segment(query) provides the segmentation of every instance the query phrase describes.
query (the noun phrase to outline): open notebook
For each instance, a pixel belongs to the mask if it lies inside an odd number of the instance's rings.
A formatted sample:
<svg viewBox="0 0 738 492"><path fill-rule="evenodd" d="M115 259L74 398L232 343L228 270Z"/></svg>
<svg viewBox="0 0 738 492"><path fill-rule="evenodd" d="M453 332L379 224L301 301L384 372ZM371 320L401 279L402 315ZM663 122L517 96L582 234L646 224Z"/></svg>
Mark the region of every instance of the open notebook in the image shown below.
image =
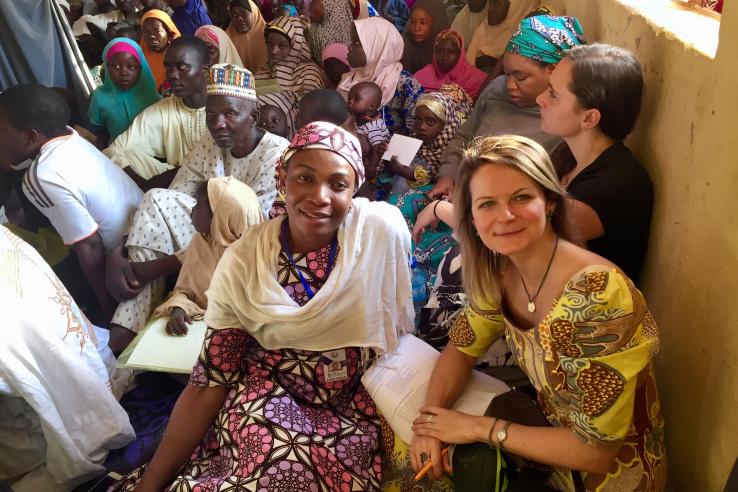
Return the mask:
<svg viewBox="0 0 738 492"><path fill-rule="evenodd" d="M151 319L144 328L118 358L118 367L153 371L190 374L202 347L206 329L205 321L194 321L189 327L187 335L181 337L168 335L165 330L168 317Z"/></svg>
<svg viewBox="0 0 738 492"><path fill-rule="evenodd" d="M400 439L409 444L413 435L412 422L417 416L424 402L428 383L433 370L440 353L428 344L411 334L401 336L398 351L385 355L369 368L362 378L362 383L375 402L379 411ZM478 371L474 370L464 391L453 406L455 410L478 416L483 415L491 401L497 395L510 390L505 383Z"/></svg>

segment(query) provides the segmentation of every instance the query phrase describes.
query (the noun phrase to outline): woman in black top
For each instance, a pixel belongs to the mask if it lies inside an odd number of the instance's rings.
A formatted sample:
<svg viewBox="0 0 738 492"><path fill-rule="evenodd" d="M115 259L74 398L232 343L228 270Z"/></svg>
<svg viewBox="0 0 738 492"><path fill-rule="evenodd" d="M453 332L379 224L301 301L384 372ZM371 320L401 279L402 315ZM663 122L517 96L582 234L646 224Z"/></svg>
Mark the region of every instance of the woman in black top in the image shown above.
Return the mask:
<svg viewBox="0 0 738 492"><path fill-rule="evenodd" d="M643 86L642 70L637 60L628 50L602 44L594 44L574 47L551 74L548 90L538 96L537 101L541 108L542 128L547 133L562 137L569 147L577 163L562 176L562 182L572 199L573 221L579 233L579 240L586 243L589 249L617 264L631 279L638 279L648 241L653 199L653 188L647 172L621 141L631 132L640 111Z"/></svg>

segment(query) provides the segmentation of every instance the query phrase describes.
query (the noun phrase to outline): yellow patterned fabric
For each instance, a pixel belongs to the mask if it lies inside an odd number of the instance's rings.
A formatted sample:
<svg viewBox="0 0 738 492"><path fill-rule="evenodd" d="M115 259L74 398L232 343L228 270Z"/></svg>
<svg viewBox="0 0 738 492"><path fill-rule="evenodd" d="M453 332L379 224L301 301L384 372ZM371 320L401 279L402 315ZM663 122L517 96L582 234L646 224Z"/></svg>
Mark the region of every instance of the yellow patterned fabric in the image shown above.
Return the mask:
<svg viewBox="0 0 738 492"><path fill-rule="evenodd" d="M663 440L663 422L651 361L659 346L658 328L646 306L644 298L629 279L619 272L604 266L590 266L574 275L541 323L532 329L522 331L505 318L498 305L468 306L450 331L450 339L461 352L476 357L482 355L495 340L505 335L512 351L537 390L539 401L552 426L567 426L591 446L622 446L608 473L603 475L583 474L587 491L621 490L638 491L661 491L665 488L666 456ZM573 490L571 475L567 470L557 469L548 484L558 490Z"/></svg>
<svg viewBox="0 0 738 492"><path fill-rule="evenodd" d="M431 180L431 174L428 169L421 165L416 165L413 170L414 180L412 181L408 181L408 183L413 189L430 184Z"/></svg>

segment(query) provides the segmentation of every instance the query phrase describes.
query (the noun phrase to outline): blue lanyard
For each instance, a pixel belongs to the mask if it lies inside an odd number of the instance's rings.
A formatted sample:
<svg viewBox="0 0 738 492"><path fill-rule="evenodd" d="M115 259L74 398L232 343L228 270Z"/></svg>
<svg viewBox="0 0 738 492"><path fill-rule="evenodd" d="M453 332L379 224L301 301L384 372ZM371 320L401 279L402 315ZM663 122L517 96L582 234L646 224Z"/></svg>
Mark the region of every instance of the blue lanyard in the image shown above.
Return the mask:
<svg viewBox="0 0 738 492"><path fill-rule="evenodd" d="M304 288L309 300L311 300L315 295L308 283L303 276L300 270L294 262L293 258L288 246L289 234L288 220L287 219L283 222L282 231L282 246L290 264L298 275L300 281ZM327 280L334 264L338 243L337 237L334 237L331 243L331 247L329 253L328 262L324 279Z"/></svg>

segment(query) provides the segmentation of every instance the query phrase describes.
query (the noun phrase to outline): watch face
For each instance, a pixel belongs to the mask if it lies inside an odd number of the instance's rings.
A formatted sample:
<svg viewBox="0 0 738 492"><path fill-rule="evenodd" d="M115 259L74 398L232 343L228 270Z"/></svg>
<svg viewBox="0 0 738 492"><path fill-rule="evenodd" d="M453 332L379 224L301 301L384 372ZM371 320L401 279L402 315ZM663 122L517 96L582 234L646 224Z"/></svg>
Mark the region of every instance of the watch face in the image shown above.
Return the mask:
<svg viewBox="0 0 738 492"><path fill-rule="evenodd" d="M504 429L502 429L497 432L497 438L498 442L501 442L505 440L506 438L506 430Z"/></svg>

